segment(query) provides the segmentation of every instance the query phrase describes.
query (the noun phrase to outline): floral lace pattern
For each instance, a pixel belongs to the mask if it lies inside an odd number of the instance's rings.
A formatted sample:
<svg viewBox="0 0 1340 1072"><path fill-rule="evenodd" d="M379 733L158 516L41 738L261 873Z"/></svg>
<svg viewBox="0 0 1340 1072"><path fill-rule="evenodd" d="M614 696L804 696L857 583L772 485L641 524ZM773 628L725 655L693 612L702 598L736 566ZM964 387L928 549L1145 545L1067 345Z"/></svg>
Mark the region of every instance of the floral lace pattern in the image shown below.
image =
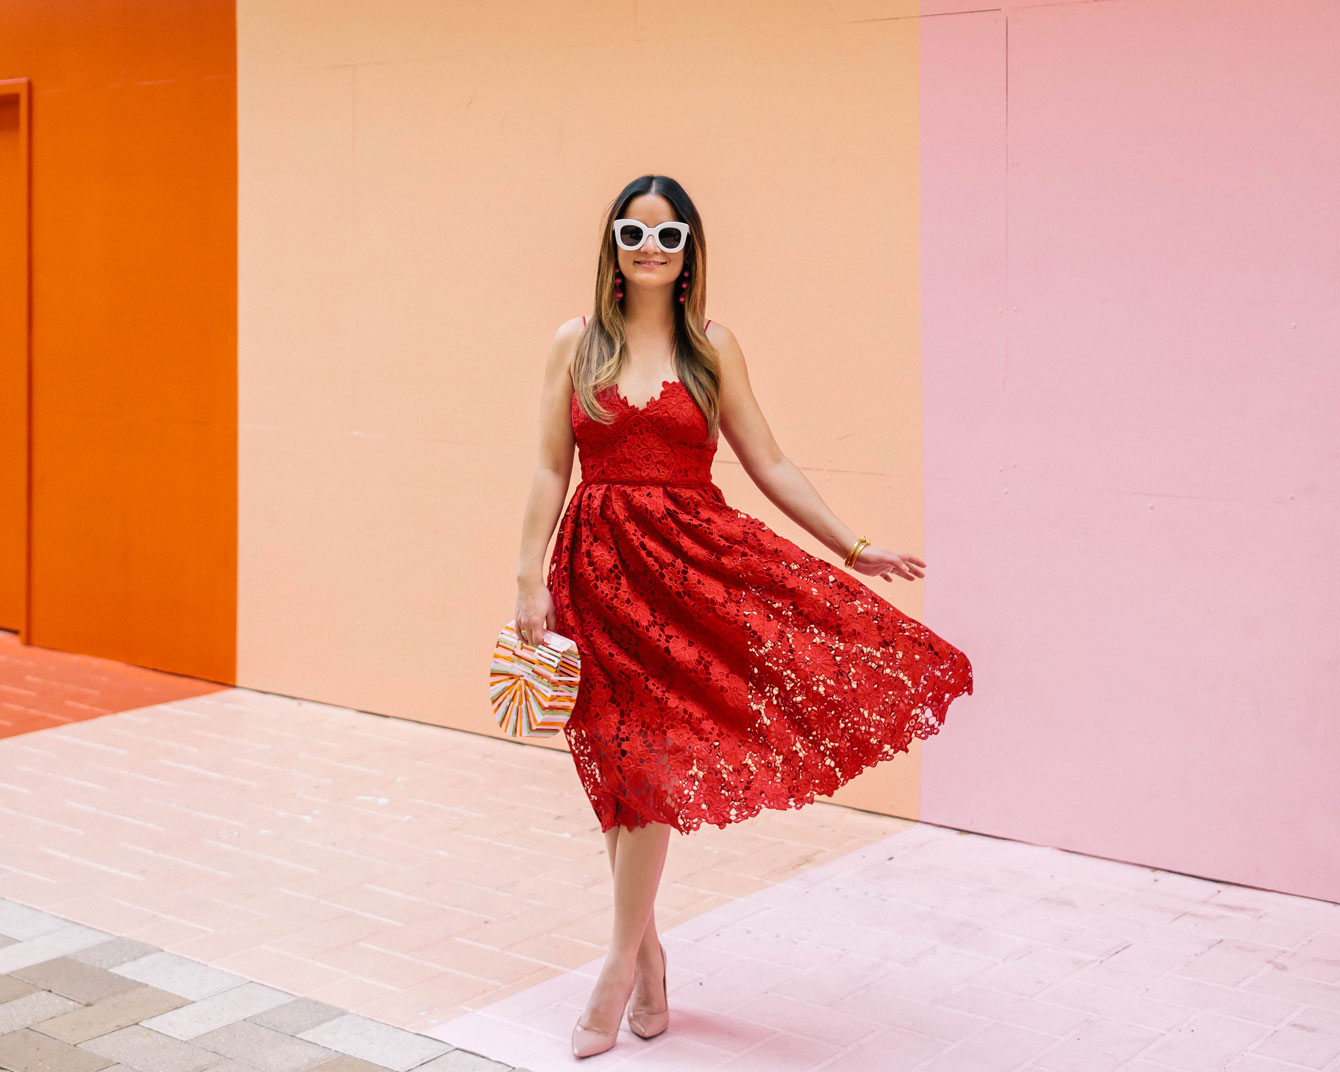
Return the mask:
<svg viewBox="0 0 1340 1072"><path fill-rule="evenodd" d="M814 556L752 516L729 506L710 474L717 443L706 439L707 421L681 382L666 380L660 393L638 408L611 387L600 401L617 414L609 426L589 418L572 395L571 411L582 476L562 516L547 575L558 632L576 640L582 656L582 682L565 733L578 774L603 830L663 822L686 834L706 823L724 827L770 808L797 808L833 792L863 770L908 749L913 737L927 739L940 730L950 702L974 689L968 657L843 569Z"/></svg>

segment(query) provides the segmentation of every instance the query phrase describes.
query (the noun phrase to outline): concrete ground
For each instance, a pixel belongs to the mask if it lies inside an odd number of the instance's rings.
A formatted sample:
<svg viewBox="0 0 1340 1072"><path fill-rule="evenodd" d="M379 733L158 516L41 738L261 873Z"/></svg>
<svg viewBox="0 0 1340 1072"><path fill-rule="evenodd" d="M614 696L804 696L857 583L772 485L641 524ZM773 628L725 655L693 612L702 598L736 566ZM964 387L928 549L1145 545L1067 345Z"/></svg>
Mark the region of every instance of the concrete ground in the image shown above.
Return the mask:
<svg viewBox="0 0 1340 1072"><path fill-rule="evenodd" d="M29 647L0 633L0 1068L14 1072L462 1072L572 1068L870 1072L1285 1072L1340 1072L1340 906L815 803L672 839L656 912L667 954L671 1027L649 1042L622 1028L615 1049L582 1062L570 1056L567 1038L601 963L611 924L613 890L602 838L567 753Z"/></svg>

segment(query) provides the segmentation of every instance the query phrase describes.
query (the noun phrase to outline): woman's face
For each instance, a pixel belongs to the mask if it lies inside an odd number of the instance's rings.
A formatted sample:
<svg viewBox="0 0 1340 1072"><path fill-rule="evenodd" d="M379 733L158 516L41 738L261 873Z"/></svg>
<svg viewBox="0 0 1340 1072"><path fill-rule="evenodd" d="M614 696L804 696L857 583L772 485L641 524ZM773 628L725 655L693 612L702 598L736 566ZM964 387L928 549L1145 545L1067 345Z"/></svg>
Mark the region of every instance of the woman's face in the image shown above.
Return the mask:
<svg viewBox="0 0 1340 1072"><path fill-rule="evenodd" d="M683 248L671 254L661 250L654 236L648 232L641 248L637 250L626 250L615 244L619 268L624 278L624 289L631 285L654 289L673 285L681 276L686 248L693 240L691 233ZM661 195L648 193L637 196L628 203L620 217L636 220L650 228L663 222L674 221L676 217L670 202Z"/></svg>

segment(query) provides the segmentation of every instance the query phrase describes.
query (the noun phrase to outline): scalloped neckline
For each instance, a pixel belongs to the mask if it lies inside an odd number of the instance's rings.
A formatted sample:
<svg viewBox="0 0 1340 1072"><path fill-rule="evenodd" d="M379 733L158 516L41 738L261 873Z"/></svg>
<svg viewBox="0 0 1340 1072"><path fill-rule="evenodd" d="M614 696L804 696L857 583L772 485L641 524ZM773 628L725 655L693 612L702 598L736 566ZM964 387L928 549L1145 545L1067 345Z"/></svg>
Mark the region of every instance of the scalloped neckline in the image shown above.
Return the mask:
<svg viewBox="0 0 1340 1072"><path fill-rule="evenodd" d="M636 405L629 401L617 384L610 385L616 395L624 404L627 408L635 412L644 412L655 403L664 398L669 387L673 385L683 386L679 379L666 379L662 381L660 390L641 405Z"/></svg>

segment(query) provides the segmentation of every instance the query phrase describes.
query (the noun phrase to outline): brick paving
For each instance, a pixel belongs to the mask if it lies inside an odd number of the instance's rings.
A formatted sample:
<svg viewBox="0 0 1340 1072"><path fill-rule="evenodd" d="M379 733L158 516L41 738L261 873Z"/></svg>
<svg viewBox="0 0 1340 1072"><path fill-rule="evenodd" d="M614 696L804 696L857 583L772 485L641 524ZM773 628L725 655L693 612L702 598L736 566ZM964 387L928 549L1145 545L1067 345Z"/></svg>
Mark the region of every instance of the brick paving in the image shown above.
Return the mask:
<svg viewBox="0 0 1340 1072"><path fill-rule="evenodd" d="M222 691L230 686L90 656L80 655L20 643L15 632L0 630L0 737L13 736L163 702Z"/></svg>
<svg viewBox="0 0 1340 1072"><path fill-rule="evenodd" d="M607 1072L662 1068L771 1072L778 1069L835 1072L1193 1072L1274 1072L1340 1069L1340 909L1337 905L921 824L710 911L665 934L672 1023L666 1034L645 1042L626 1031L600 1067ZM551 980L430 1031L431 1035L545 1072L565 1066L557 1051L584 1003L599 960L568 977Z"/></svg>
<svg viewBox="0 0 1340 1072"><path fill-rule="evenodd" d="M121 710L86 693L87 717L41 721L0 741L0 1068L14 1072L344 1072L572 1068L567 1035L584 1003L610 933L613 891L602 838L566 753L272 694L153 680L148 704ZM820 804L672 839L656 910L668 957L672 1028L649 1042L622 1028L618 1046L594 1059L601 1069L713 1069L766 1072L1108 1072L1340 1072L1340 906ZM47 708L42 675L59 677L58 659L20 673L0 651L0 680L19 681L30 711Z"/></svg>
<svg viewBox="0 0 1340 1072"><path fill-rule="evenodd" d="M446 1072L507 1072L512 1066L312 1000L298 997L130 939L121 938L0 898L0 1068L14 1072Z"/></svg>

